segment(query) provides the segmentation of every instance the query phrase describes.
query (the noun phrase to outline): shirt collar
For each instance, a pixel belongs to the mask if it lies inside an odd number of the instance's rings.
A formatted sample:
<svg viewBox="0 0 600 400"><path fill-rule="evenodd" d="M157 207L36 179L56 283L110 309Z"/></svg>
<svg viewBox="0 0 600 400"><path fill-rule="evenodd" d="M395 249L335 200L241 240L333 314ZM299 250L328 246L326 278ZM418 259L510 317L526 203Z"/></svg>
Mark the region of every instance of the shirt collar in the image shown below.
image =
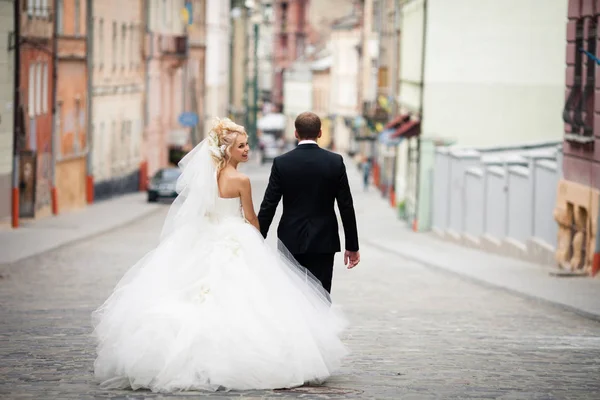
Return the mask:
<svg viewBox="0 0 600 400"><path fill-rule="evenodd" d="M298 144L298 145L309 144L313 144L317 145L317 142L314 140L301 140Z"/></svg>

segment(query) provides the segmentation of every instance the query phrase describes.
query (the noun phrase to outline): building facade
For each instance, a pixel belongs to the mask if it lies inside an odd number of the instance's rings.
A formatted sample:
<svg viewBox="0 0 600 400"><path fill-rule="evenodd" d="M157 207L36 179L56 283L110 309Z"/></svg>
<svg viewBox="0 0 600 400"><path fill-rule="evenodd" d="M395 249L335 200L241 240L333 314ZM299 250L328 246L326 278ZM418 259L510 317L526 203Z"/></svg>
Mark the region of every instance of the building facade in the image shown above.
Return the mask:
<svg viewBox="0 0 600 400"><path fill-rule="evenodd" d="M541 0L524 3L516 0L501 2L483 2L475 7L468 1L415 0L401 5L399 22L401 37L399 43L398 112L395 116L405 122L393 126L401 143L395 151L395 182L391 182L396 188L395 197L404 204L406 217L418 230L430 230L431 196L431 174L436 146L450 143L474 147L515 146L538 142L559 141L563 123L560 118L564 100L564 73L563 68L564 50L560 43L565 34L566 2L547 4ZM481 38L495 53L494 61L480 51ZM508 19L515 21L510 31L502 28ZM540 71L540 59L544 66Z"/></svg>
<svg viewBox="0 0 600 400"><path fill-rule="evenodd" d="M204 117L204 122L205 134L211 129L215 118L223 118L228 115L229 103L230 59L230 5L229 1L214 0L207 0L206 39L206 69L205 78L206 98L211 100L206 102ZM239 59L235 62L242 62Z"/></svg>
<svg viewBox="0 0 600 400"><path fill-rule="evenodd" d="M15 30L15 5L13 0L9 2L0 2L0 221L6 220L11 216L12 194L13 148L14 116L15 68L15 61L16 43L13 38L12 43L10 39Z"/></svg>
<svg viewBox="0 0 600 400"><path fill-rule="evenodd" d="M128 7L120 7L121 3L115 0L93 1L93 23L92 102L92 170L94 182L94 199L99 200L121 194L138 190L143 130L144 72L145 65L142 58L144 2L140 0L129 1Z"/></svg>
<svg viewBox="0 0 600 400"><path fill-rule="evenodd" d="M353 121L359 114L358 101L359 67L359 56L357 50L361 39L360 17L358 13L352 12L351 14L341 19L333 26L330 41L330 48L332 60L331 69L330 112L336 116L333 122L333 144L336 151L347 152L351 149L352 131L347 121Z"/></svg>
<svg viewBox="0 0 600 400"><path fill-rule="evenodd" d="M58 145L56 156L56 184L58 208L60 212L83 207L91 199L89 195L92 189L91 183L88 179L88 158L91 154L88 136L88 78L87 25L87 2L80 0L57 0L56 17L58 63L56 97L56 141Z"/></svg>
<svg viewBox="0 0 600 400"><path fill-rule="evenodd" d="M273 58L274 56L273 71L272 101L277 110L282 112L283 102L283 97L284 75L285 71L298 57L304 53L307 35L309 30L309 26L307 22L308 0L273 0L274 16L274 26L273 31L274 37Z"/></svg>
<svg viewBox="0 0 600 400"><path fill-rule="evenodd" d="M188 22L189 52L189 64L187 76L188 81L187 90L187 110L195 113L198 117L199 125L192 128L191 137L191 146L199 143L204 137L204 126L203 124L206 104L205 99L206 31L206 22L207 0L194 0L189 3L192 9L191 18Z"/></svg>
<svg viewBox="0 0 600 400"><path fill-rule="evenodd" d="M17 145L19 156L19 217L40 217L51 214L52 208L53 172L52 112L53 108L53 62L54 58L53 33L54 14L51 2L47 1L23 2L20 12L20 42L19 46L20 58L20 89L18 109L18 128Z"/></svg>
<svg viewBox="0 0 600 400"><path fill-rule="evenodd" d="M228 116L240 124L245 124L246 112L246 101L248 100L247 85L250 71L248 67L252 50L250 44L250 38L248 33L249 19L249 10L245 6L243 0L233 0L231 12L230 49L230 56L229 103Z"/></svg>
<svg viewBox="0 0 600 400"><path fill-rule="evenodd" d="M144 188L146 178L169 164L169 145L180 146L189 143L189 129L181 127L176 119L184 111L185 103L185 95L184 86L186 82L185 75L188 59L188 38L186 34L186 24L180 16L185 4L183 0L166 1L162 0L145 1L146 11L146 30L144 52L146 67L146 81L145 138L142 145L142 159L141 184Z"/></svg>
<svg viewBox="0 0 600 400"><path fill-rule="evenodd" d="M321 118L322 126L321 125L322 135L318 141L320 146L326 148L330 148L332 144L330 111L331 93L331 70L332 58L328 53L315 61L311 64L312 78L312 104L314 112Z"/></svg>
<svg viewBox="0 0 600 400"><path fill-rule="evenodd" d="M563 110L556 110L552 118L561 117L564 124L563 163L563 178L558 185L554 217L559 227L556 260L560 265L567 269L584 272L594 275L600 270L600 246L598 242L598 220L600 201L600 116L599 87L597 81L598 66L595 60L577 51L582 47L591 54L598 55L598 42L597 19L600 14L597 2L577 0L568 1L566 32L566 99Z"/></svg>

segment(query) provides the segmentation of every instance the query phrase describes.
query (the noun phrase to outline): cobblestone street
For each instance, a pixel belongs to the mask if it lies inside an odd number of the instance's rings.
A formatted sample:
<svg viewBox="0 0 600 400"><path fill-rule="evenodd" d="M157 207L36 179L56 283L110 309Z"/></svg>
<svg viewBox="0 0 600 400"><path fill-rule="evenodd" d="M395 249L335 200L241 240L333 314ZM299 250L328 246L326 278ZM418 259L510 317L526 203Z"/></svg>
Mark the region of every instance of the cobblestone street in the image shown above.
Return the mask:
<svg viewBox="0 0 600 400"><path fill-rule="evenodd" d="M358 184L354 187L360 229L364 236L361 248L362 263L354 270L346 270L338 253L333 289L333 299L344 307L352 324L344 337L352 352L341 370L322 387L300 388L295 390L234 393L185 393L168 396L149 392L102 391L93 380L94 347L91 338L90 314L109 294L116 282L132 264L155 245L168 206L161 207L147 217L126 226L12 264L0 265L0 336L0 399L169 398L173 397L255 398L469 399L596 399L600 397L600 323L554 306L481 285L429 268L373 245L379 239L368 210L385 204L373 194L359 191ZM269 167L247 166L252 178L256 209L266 186Z"/></svg>

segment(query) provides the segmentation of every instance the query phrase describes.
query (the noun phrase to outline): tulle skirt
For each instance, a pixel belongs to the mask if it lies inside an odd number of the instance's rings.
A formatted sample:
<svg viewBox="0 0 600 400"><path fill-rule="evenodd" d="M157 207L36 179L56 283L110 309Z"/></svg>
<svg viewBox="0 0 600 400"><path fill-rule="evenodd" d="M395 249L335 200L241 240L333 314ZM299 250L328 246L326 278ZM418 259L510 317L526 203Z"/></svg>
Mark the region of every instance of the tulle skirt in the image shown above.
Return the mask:
<svg viewBox="0 0 600 400"><path fill-rule="evenodd" d="M317 281L284 252L271 249L256 229L239 218L227 218L214 222L205 219L184 225L166 238L127 272L105 303L93 313L94 334L97 344L97 358L94 364L95 375L104 388L147 388L156 392L170 392L184 390L238 390L288 388L326 379L340 364L347 351L339 336L347 324L338 308L329 303L327 295Z"/></svg>

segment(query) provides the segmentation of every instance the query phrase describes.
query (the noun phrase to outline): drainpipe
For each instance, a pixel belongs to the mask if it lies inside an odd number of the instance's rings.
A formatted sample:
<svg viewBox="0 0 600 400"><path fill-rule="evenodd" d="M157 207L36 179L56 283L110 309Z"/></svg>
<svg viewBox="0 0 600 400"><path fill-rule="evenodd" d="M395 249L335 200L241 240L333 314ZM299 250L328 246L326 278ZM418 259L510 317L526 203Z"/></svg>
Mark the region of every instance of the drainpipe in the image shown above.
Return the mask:
<svg viewBox="0 0 600 400"><path fill-rule="evenodd" d="M93 203L94 199L93 158L93 141L92 122L92 110L93 88L93 58L94 50L93 41L94 33L93 10L93 0L86 0L86 27L87 79L87 122L86 126L88 149L86 157L86 184L87 204Z"/></svg>
<svg viewBox="0 0 600 400"><path fill-rule="evenodd" d="M421 98L419 110L419 115L421 126L422 127L424 117L423 119L424 89L425 88L424 75L426 58L427 34L427 0L423 0L423 31L422 35L423 37L422 41L423 45L422 56L421 77L421 81L420 85L421 89ZM421 142L422 128L420 133L417 137L417 153L416 174L415 197L415 208L412 228L414 232L418 231L418 222L419 200L420 181L421 177L420 171L421 157Z"/></svg>
<svg viewBox="0 0 600 400"><path fill-rule="evenodd" d="M14 37L15 43L14 52L14 89L13 112L13 159L12 182L12 228L19 228L19 156L18 141L21 134L21 128L19 116L20 94L20 10L21 2L17 0L14 3L14 27L15 33Z"/></svg>

